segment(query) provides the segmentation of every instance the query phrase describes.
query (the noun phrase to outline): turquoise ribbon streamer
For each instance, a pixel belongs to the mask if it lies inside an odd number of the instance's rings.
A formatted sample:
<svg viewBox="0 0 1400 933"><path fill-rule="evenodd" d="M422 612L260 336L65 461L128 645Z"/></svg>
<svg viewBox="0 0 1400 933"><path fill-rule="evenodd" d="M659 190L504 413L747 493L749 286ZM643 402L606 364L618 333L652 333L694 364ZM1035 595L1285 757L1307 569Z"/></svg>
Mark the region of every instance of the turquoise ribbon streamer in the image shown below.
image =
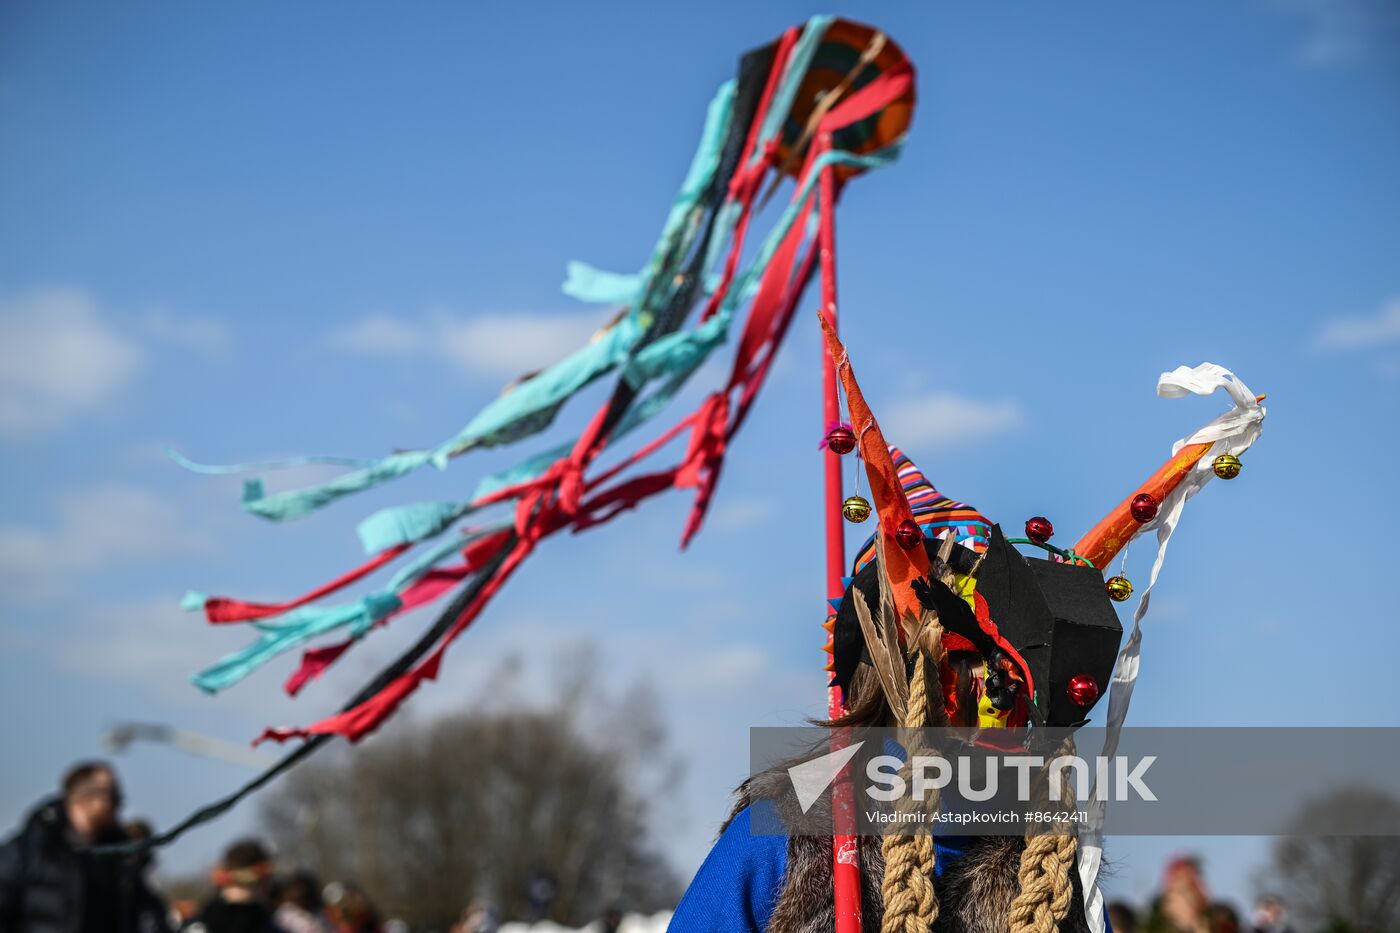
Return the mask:
<svg viewBox="0 0 1400 933"><path fill-rule="evenodd" d="M356 637L401 606L399 598L391 593L371 594L352 604L334 607L301 609L288 614L280 623L256 623L264 632L256 642L221 659L193 676L191 681L204 692L215 693L237 682L277 655L301 645L318 636L348 625Z"/></svg>
<svg viewBox="0 0 1400 933"><path fill-rule="evenodd" d="M731 117L736 86L733 80L722 85L709 107L699 146L671 209L650 263L638 277L618 276L581 266L572 267L570 281L582 294L598 297L618 293L634 280L646 284L630 296L631 311L603 335L486 406L472 421L452 438L430 450L400 452L381 459L369 461L322 457L300 457L275 463L207 468L177 456L177 462L203 472L235 472L314 463L341 463L358 468L316 486L268 494L260 479L246 481L241 505L246 511L277 522L300 517L343 497L373 487L430 464L443 469L451 457L477 447L504 445L545 429L562 403L594 380L627 360L654 310L674 289L668 269L683 257L697 230L698 203L713 177Z"/></svg>
<svg viewBox="0 0 1400 933"><path fill-rule="evenodd" d="M448 502L424 502L384 509L370 515L357 526L356 533L366 554L374 555L400 545L414 543L439 534L472 510L470 503Z"/></svg>
<svg viewBox="0 0 1400 933"><path fill-rule="evenodd" d="M248 646L227 655L194 675L191 681L204 692L215 693L232 686L275 657L332 631L348 627L351 638L360 639L377 623L402 607L401 594L435 567L457 554L472 541L496 532L508 526L503 524L478 531L468 536L446 540L400 570L382 590L370 593L353 602L337 606L301 608L275 618L252 623L261 633L260 637Z"/></svg>
<svg viewBox="0 0 1400 933"><path fill-rule="evenodd" d="M835 20L835 16L818 14L811 17L805 25L802 34L791 53L779 85L776 89L762 127L757 152L750 154L754 158L759 156L767 142L780 134L787 119L802 78L810 68L811 62L828 28Z"/></svg>
<svg viewBox="0 0 1400 933"><path fill-rule="evenodd" d="M642 286L642 277L638 274L622 274L603 271L581 261L573 260L567 264L565 282L562 287L563 293L586 304L624 306L632 303Z"/></svg>
<svg viewBox="0 0 1400 933"><path fill-rule="evenodd" d="M662 411L716 348L725 342L733 316L742 299L735 294L727 299L713 317L692 329L663 337L639 352L624 369L623 378L638 391L650 380L669 375L668 382L632 406L605 442L609 446ZM740 290L755 290L779 244L799 218L800 210L815 183L815 176L801 188L763 244L752 267L739 276ZM483 478L472 496L477 499L505 486L533 479L573 448L574 439L537 454L509 468ZM898 145L862 157L835 150L815 159L817 169L827 164L843 164L868 169L886 165L898 156ZM361 531L367 553L374 553L402 540L386 537L367 540ZM809 233L819 211L814 200L808 212ZM443 512L466 505L457 503L436 503ZM399 520L384 518L385 525L395 525ZM406 508L421 509L422 504Z"/></svg>
<svg viewBox="0 0 1400 933"><path fill-rule="evenodd" d="M535 479L560 458L569 454L576 444L576 440L571 440L534 455L508 468L488 475L481 480L473 492L472 499L477 499L491 494L502 488Z"/></svg>
<svg viewBox="0 0 1400 933"><path fill-rule="evenodd" d="M345 497L430 465L444 470L450 458L474 448L507 444L546 429L563 403L597 378L624 363L623 378L635 389L664 374L692 374L700 361L725 339L732 314L717 314L690 332L663 337L634 356L632 351L655 311L674 292L673 273L700 229L698 203L713 178L731 119L737 85L732 80L723 84L709 105L701 140L646 268L638 275L607 273L579 263L571 264L564 290L584 300L628 303L631 311L599 338L490 403L461 432L431 450L407 451L370 461L330 457L299 457L274 463L210 466L197 464L171 452L178 463L199 472L224 473L319 463L354 466L352 471L315 486L268 494L261 479L249 479L243 487L242 506L246 511L277 522L300 517ZM832 18L818 15L809 20L789 62L759 136L759 150L781 131L795 93ZM724 305L727 311L753 294L777 246L791 224L797 205L791 205L752 266L739 278ZM705 281L712 282L722 247L738 218L736 203L724 204L716 221L719 231L706 258ZM368 540L414 540L411 528L393 532L392 524L424 520L424 515L378 516L385 526L370 528ZM827 153L829 159L874 165L884 164L879 155L853 158L844 153ZM507 472L519 479L537 475L539 456ZM506 482L498 474L482 482L488 490Z"/></svg>
<svg viewBox="0 0 1400 933"><path fill-rule="evenodd" d="M598 339L489 404L454 437L430 450L401 452L376 460L308 456L270 463L217 466L199 465L171 451L171 457L188 469L208 473L227 473L318 463L352 466L355 470L316 486L267 495L259 478L244 482L243 508L277 522L304 515L342 497L374 486L430 464L445 469L450 457L476 447L508 443L544 429L570 395L622 364L622 379L640 395L605 442L614 443L662 411L726 337L738 307L755 293L777 250L811 198L805 222L811 237L819 214L812 190L821 168L830 163L877 169L898 157L900 143L864 157L837 151L822 154L746 269L741 271L714 315L690 329L667 335L633 352L654 313L675 293L674 273L694 245L704 215L698 201L712 180L732 113L735 85L728 81L710 104L702 139L646 269L634 275L607 273L581 263L571 263L564 291L581 300L629 305L629 313ZM399 594L472 540L508 526L501 525L440 544L398 572L385 588L342 606L300 608L277 618L252 623L262 633L256 642L219 660L191 678L198 687L212 693L234 684L272 658L333 630L347 628L356 639L403 605ZM410 504L374 512L356 530L368 554L436 537L477 508L469 502L440 501ZM814 17L807 25L775 95L782 104L770 112L760 135L760 147L780 131L797 85L832 17ZM480 480L472 499L538 476L576 443L571 439ZM717 266L739 216L739 204L726 201L715 219L715 236L701 269L712 294ZM204 598L191 593L184 607L201 608ZM648 382L664 379L651 393L642 394Z"/></svg>
<svg viewBox="0 0 1400 933"><path fill-rule="evenodd" d="M189 459L167 445L164 449L167 456L180 466L192 472L213 475L222 475L292 467L307 465L332 465L354 467L363 467L372 464L373 460L317 455L300 456L282 460L220 465L202 464Z"/></svg>
<svg viewBox="0 0 1400 933"><path fill-rule="evenodd" d="M300 517L343 497L375 486L413 471L430 462L435 462L435 451L406 451L396 453L378 461L371 461L369 466L340 476L320 485L268 495L260 478L247 479L244 483L241 505L246 511L277 522Z"/></svg>
<svg viewBox="0 0 1400 933"><path fill-rule="evenodd" d="M651 259L639 275L645 287L636 294L633 311L643 324L649 324L655 308L668 299L676 286L672 281L675 268L684 258L699 231L701 212L697 208L719 165L725 136L729 128L737 90L737 81L731 80L723 83L708 107L700 144L669 212Z"/></svg>
<svg viewBox="0 0 1400 933"><path fill-rule="evenodd" d="M629 314L594 341L487 405L461 432L431 450L405 451L372 462L325 457L301 457L258 468L311 463L337 463L357 466L352 471L318 485L268 495L260 478L245 482L242 504L245 511L280 522L303 516L341 498L381 484L431 464L443 470L452 456L480 447L510 443L547 428L563 402L602 375L625 363L623 377L634 389L665 373L692 373L700 360L726 339L730 314L717 315L689 333L668 335L632 357L631 352L657 307L673 292L671 269L683 256L698 231L698 204L715 173L731 118L737 84L731 80L722 85L709 106L701 140L647 267L637 276L607 273L582 264L571 264L565 290L585 300L616 300L633 290ZM818 16L808 22L789 62L760 135L760 147L780 131L796 90L832 17ZM750 296L792 219L785 214L785 222L772 232L761 256L737 284L726 305ZM391 532L394 522L422 520L422 514L379 516L391 529L371 528L369 540L412 540L413 531ZM733 204L725 204L718 219L726 235L737 217ZM232 472L252 466L203 467L178 457L183 464L207 472ZM537 458L531 458L516 475L536 475ZM718 262L719 252L713 248L706 263ZM715 237L716 247L728 237Z"/></svg>
<svg viewBox="0 0 1400 933"><path fill-rule="evenodd" d="M756 290L782 239L786 236L816 182L818 171L810 174L765 241L751 266L738 275L735 286L712 318L687 331L667 335L644 348L628 361L622 376L634 389L665 374L681 374L683 383L726 338L736 307ZM514 392L485 409L459 437L431 451L401 452L315 487L265 496L260 478L245 482L244 508L275 520L298 517L341 497L417 469L429 461L445 467L445 452L478 430L505 423L510 417L494 411L496 405L513 398ZM396 544L420 539L422 533L394 532L394 528L430 520L423 510L432 509L436 515L451 511L454 518L467 514L462 504L436 503L404 507L371 516L361 538L370 554ZM535 476L572 446L565 443L507 470L487 477L478 488L477 495ZM898 158L899 144L862 157L842 151L825 152L814 161L817 170L827 164L845 164L867 169L880 167ZM579 379L594 353L579 353L564 362L582 362L580 367L555 374L560 380ZM657 413L664 405L651 405L643 416L625 419L631 428ZM583 349L589 351L605 346L602 341ZM679 384L663 397L668 400L680 388ZM533 386L534 380L516 389L523 392ZM551 390L541 387L529 391L543 393ZM319 458L298 458L305 462L316 462ZM816 216L815 203L808 217Z"/></svg>

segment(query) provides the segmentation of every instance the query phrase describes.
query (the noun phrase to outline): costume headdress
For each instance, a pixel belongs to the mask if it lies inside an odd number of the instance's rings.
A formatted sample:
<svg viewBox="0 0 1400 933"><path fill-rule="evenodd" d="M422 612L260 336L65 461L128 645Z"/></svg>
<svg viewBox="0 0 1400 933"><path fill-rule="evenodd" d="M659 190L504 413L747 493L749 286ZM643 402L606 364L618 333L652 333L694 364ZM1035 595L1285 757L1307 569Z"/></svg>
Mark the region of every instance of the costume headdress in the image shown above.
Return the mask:
<svg viewBox="0 0 1400 933"><path fill-rule="evenodd" d="M1104 755L1114 754L1137 676L1143 617L1185 502L1213 478L1234 479L1241 471L1240 457L1259 436L1265 411L1257 397L1227 369L1210 363L1161 374L1157 392L1167 398L1225 389L1235 407L1174 446L1171 458L1068 550L1049 544L1054 525L1039 515L1025 522L1026 537L1010 538L973 507L940 494L903 451L885 441L855 379L846 351L830 327L823 328L847 398L855 444L869 477L878 527L856 556L844 595L832 601L832 682L845 688L859 663L873 663L895 714L909 726L908 689L891 683L889 655L899 652L901 674L914 662L928 625L936 629L939 652L971 652L982 659L975 686L978 725L1076 726L1084 723L1100 699L1102 685L1110 682ZM1135 537L1155 530L1159 546L1148 585L1139 598L1130 636L1119 650L1122 630L1111 604L1131 595L1131 585L1120 574L1103 579L1113 558ZM1028 892L1025 880L1036 877L1035 859L1074 861L1074 836L1029 842L1022 863L1023 890L1013 909L1013 931L1045 909L1041 892L1067 910L1067 888L1056 898L1051 884ZM1077 855L1090 928L1102 931L1102 898L1095 881L1101 859L1103 801L1090 800L1090 818ZM943 670L944 714L953 714L957 699ZM902 843L886 839L888 885L891 850ZM1014 544L1044 552L1024 556ZM887 930L899 924L887 915Z"/></svg>

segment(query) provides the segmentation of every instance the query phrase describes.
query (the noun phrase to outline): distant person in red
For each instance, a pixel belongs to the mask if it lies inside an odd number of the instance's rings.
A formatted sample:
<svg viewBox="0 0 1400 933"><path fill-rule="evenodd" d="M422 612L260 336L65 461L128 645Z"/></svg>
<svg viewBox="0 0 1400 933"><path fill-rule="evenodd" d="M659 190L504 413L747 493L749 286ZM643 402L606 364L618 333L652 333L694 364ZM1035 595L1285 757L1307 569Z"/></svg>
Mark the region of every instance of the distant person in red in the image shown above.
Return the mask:
<svg viewBox="0 0 1400 933"><path fill-rule="evenodd" d="M380 933L382 928L378 912L364 890L353 884L346 883L329 885L325 896L328 903L327 913L338 933Z"/></svg>
<svg viewBox="0 0 1400 933"><path fill-rule="evenodd" d="M186 929L190 933L281 933L273 919L273 910L267 899L274 866L267 850L258 840L246 839L235 843L227 849L212 876L218 891Z"/></svg>
<svg viewBox="0 0 1400 933"><path fill-rule="evenodd" d="M1152 915L1146 927L1147 933L1212 933L1212 923L1209 900L1200 863L1196 858L1180 857L1169 862L1164 872L1162 893L1155 903Z"/></svg>
<svg viewBox="0 0 1400 933"><path fill-rule="evenodd" d="M76 764L63 778L59 795L40 802L12 838L0 847L0 933L162 933L167 929L164 906L142 878L147 859L134 856L94 855L93 846L127 842L130 838L118 820L123 800L115 770L106 763L93 761Z"/></svg>

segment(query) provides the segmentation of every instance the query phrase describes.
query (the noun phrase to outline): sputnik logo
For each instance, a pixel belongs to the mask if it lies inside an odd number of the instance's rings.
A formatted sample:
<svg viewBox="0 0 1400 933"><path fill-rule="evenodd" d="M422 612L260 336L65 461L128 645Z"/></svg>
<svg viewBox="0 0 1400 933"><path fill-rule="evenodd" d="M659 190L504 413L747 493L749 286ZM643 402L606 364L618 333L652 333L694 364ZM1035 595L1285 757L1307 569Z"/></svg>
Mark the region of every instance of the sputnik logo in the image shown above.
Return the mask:
<svg viewBox="0 0 1400 933"><path fill-rule="evenodd" d="M804 815L831 784L843 768L848 764L864 743L859 741L853 744L789 768L788 773L802 811Z"/></svg>

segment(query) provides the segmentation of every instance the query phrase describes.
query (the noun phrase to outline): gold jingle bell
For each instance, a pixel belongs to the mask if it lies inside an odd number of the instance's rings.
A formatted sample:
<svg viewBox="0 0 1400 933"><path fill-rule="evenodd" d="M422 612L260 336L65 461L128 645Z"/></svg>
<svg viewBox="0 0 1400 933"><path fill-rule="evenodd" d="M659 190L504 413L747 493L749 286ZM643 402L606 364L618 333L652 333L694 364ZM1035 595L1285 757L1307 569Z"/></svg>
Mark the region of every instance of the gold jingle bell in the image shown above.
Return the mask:
<svg viewBox="0 0 1400 933"><path fill-rule="evenodd" d="M844 500L842 506L842 513L845 519L853 523L861 523L867 520L871 512L870 502L860 495L851 495Z"/></svg>
<svg viewBox="0 0 1400 933"><path fill-rule="evenodd" d="M1213 463L1213 470L1216 476L1224 480L1230 480L1235 478L1240 474L1242 467L1240 459L1232 454L1227 453L1216 457Z"/></svg>
<svg viewBox="0 0 1400 933"><path fill-rule="evenodd" d="M1106 590L1108 595L1113 601L1120 602L1129 599L1133 591L1132 583L1127 578L1120 575L1115 575L1105 582Z"/></svg>

